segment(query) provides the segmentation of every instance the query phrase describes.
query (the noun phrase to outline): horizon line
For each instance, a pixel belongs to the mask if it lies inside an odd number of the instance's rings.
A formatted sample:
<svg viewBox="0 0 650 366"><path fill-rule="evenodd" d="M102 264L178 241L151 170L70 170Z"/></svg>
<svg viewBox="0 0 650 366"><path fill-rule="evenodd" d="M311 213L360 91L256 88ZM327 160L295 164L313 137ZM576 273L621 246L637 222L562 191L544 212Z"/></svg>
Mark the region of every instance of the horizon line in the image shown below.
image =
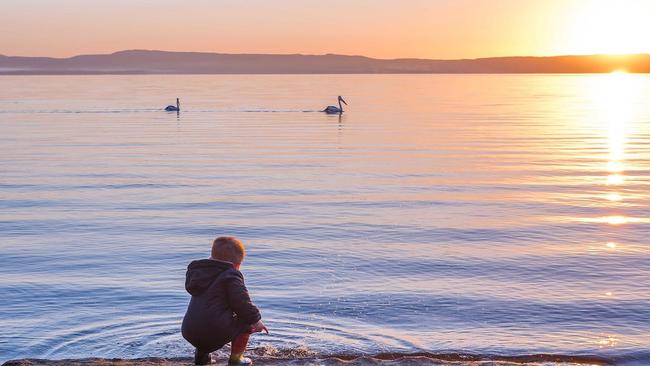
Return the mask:
<svg viewBox="0 0 650 366"><path fill-rule="evenodd" d="M106 56L130 52L150 52L173 53L207 54L224 55L253 55L276 56L331 56L360 57L377 60L393 61L400 60L414 60L447 61L480 60L487 59L516 58L546 58L569 57L614 57L619 58L641 56L650 56L650 52L646 53L607 53L585 54L567 54L545 55L521 55L499 56L490 56L459 58L429 58L411 57L381 58L357 54L321 53L323 54L297 53L281 53L233 52L233 53L213 51L178 51L154 49L144 49L134 48L102 53L85 53L62 57L50 56L37 56L9 55L0 53L0 57L27 58L44 58L62 60L85 56Z"/></svg>

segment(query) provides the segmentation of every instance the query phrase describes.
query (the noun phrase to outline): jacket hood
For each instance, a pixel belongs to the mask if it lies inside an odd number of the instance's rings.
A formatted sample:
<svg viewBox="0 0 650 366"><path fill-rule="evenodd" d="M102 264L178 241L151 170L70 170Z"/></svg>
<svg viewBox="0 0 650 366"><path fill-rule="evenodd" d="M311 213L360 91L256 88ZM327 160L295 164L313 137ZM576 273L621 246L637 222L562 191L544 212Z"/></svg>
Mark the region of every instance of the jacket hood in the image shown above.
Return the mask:
<svg viewBox="0 0 650 366"><path fill-rule="evenodd" d="M185 289L186 287L187 292L194 296L197 296L203 293L214 281L221 273L233 268L232 264L227 262L219 261L208 259L192 261L188 266L186 274Z"/></svg>

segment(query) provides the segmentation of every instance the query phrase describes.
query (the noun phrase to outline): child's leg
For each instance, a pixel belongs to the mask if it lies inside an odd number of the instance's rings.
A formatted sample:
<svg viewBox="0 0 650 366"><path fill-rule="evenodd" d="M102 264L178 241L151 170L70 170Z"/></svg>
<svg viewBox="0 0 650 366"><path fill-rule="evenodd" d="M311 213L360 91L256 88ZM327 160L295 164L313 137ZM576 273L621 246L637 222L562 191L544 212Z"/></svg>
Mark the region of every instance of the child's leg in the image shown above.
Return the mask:
<svg viewBox="0 0 650 366"><path fill-rule="evenodd" d="M203 365L210 364L211 362L211 357L209 352L205 352L205 351L198 348L196 348L195 353L195 357L194 359L195 365Z"/></svg>
<svg viewBox="0 0 650 366"><path fill-rule="evenodd" d="M231 353L229 363L233 363L244 364L250 363L250 360L244 358L243 355L246 349L250 335L250 333L242 333L235 338L231 343Z"/></svg>

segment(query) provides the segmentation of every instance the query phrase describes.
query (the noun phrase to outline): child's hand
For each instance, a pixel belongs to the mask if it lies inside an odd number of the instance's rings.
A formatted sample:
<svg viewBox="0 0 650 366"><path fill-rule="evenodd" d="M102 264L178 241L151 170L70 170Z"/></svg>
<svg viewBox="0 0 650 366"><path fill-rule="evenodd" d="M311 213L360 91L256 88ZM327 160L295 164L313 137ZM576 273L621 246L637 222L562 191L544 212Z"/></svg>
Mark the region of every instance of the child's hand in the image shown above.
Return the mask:
<svg viewBox="0 0 650 366"><path fill-rule="evenodd" d="M252 333L260 332L265 331L268 335L269 333L268 329L261 320L259 320L259 321L252 325L250 329L251 333Z"/></svg>

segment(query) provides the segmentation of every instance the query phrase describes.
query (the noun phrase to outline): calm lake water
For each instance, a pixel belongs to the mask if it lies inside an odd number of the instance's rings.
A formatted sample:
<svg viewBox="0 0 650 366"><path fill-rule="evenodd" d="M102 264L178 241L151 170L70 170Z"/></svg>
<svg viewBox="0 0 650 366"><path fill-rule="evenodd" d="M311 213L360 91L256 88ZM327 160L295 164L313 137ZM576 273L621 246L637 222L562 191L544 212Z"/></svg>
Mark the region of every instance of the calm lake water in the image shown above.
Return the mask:
<svg viewBox="0 0 650 366"><path fill-rule="evenodd" d="M514 355L545 353L610 356L622 364L650 362L650 76L621 74L602 75L508 75L58 76L0 77L0 360L28 357L42 358L188 356L192 351L179 334L180 322L190 296L184 290L184 272L189 261L207 257L212 239L220 235L238 235L250 250L242 271L272 334L253 336L251 346L286 352L312 352L319 355L431 352ZM342 117L316 113L342 94L350 105ZM178 96L184 109L179 115L159 110Z"/></svg>

